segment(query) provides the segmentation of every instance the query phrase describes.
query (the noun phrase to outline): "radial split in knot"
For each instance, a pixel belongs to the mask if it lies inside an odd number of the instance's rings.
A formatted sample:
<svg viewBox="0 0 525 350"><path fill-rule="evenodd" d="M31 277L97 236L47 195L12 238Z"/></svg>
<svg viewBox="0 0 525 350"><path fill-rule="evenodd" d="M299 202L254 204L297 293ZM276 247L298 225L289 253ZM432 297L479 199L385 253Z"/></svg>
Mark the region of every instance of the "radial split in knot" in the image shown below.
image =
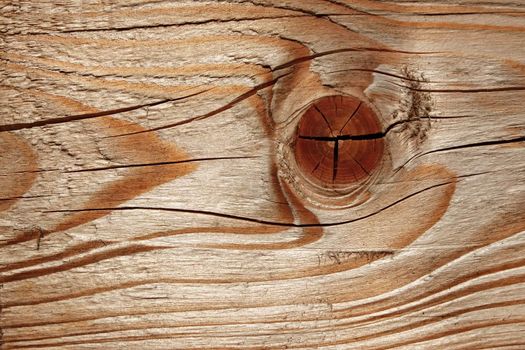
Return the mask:
<svg viewBox="0 0 525 350"><path fill-rule="evenodd" d="M349 96L328 96L315 101L302 115L298 126L295 147L295 156L297 164L306 177L315 183L322 186L345 186L358 183L369 177L379 165L384 151L384 137L379 120L373 110L364 102L357 98Z"/></svg>

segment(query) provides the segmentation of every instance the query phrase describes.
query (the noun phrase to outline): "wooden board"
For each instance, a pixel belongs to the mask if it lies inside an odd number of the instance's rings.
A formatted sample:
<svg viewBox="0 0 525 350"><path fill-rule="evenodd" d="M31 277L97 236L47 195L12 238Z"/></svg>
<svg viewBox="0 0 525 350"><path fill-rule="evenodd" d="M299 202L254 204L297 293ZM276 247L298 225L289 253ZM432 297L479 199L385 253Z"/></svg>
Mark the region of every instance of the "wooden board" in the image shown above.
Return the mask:
<svg viewBox="0 0 525 350"><path fill-rule="evenodd" d="M97 1L0 1L0 349L525 349L525 114L525 4L522 0L388 1L355 0L149 1L141 0ZM331 129L357 102L366 107L368 123L358 117L346 136ZM308 109L312 109L299 130L319 131L314 149L297 128ZM378 151L359 176L351 157L369 158ZM322 176L315 173L316 154L325 154ZM319 107L325 118L326 126L312 108Z"/></svg>

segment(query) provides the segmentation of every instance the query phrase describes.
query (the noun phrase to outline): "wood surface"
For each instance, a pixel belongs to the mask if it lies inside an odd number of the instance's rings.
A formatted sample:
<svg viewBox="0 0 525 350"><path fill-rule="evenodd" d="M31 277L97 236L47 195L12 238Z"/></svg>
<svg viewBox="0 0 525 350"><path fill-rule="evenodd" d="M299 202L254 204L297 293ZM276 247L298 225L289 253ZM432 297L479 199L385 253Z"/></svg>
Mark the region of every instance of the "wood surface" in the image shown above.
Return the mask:
<svg viewBox="0 0 525 350"><path fill-rule="evenodd" d="M521 0L327 0L239 1L85 0L0 0L0 349L525 349L525 2ZM296 151L298 124L314 100L340 96L363 101L381 124L379 163L367 167L367 176L344 186L330 179L330 170L315 183ZM358 152L370 152L363 142ZM350 155L346 149L337 160Z"/></svg>

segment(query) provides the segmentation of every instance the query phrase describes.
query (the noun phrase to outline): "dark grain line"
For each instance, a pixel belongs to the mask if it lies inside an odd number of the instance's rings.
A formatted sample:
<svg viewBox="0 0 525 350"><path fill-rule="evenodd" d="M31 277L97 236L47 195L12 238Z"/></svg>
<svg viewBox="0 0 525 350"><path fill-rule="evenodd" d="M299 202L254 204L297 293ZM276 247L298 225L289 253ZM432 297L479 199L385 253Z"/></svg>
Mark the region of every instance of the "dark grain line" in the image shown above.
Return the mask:
<svg viewBox="0 0 525 350"><path fill-rule="evenodd" d="M65 173L73 173L86 172L103 171L108 170L125 168L146 167L164 165L171 165L189 163L196 162L200 162L222 160L248 159L257 159L261 157L257 156L224 156L222 157L214 157L196 158L188 159L177 161L170 161L150 163L130 164L108 166L104 167L91 168L76 170L71 170L63 172Z"/></svg>
<svg viewBox="0 0 525 350"><path fill-rule="evenodd" d="M317 106L318 105L314 104L314 107L316 111L320 114L328 127L332 136L334 136L334 134L331 126L325 115L323 113Z"/></svg>
<svg viewBox="0 0 525 350"><path fill-rule="evenodd" d="M480 147L493 146L525 142L525 136L521 136L514 138L509 139L493 140L473 143L467 144L463 144L455 146L451 146L432 150L420 153L415 155L410 158L395 171L398 171L404 168L410 162L418 158L431 154L464 149Z"/></svg>
<svg viewBox="0 0 525 350"><path fill-rule="evenodd" d="M155 24L147 25L140 25L124 27L91 28L81 29L75 29L59 31L59 33L72 33L95 32L101 32L112 31L121 32L142 29L147 29L168 28L172 27L195 26L213 23L220 23L241 22L265 20L278 19L287 19L301 17L308 17L308 15L301 15L296 15L268 16L225 19L211 19L196 21L190 21L178 23ZM27 33L31 35L47 34L45 33Z"/></svg>
<svg viewBox="0 0 525 350"><path fill-rule="evenodd" d="M422 83L429 83L430 81L425 80L421 80L409 77L399 75L379 70L375 69L354 68L350 68L348 69L344 69L336 70L328 72L329 74L348 72L366 72L375 73L400 79L400 80L413 82Z"/></svg>
<svg viewBox="0 0 525 350"><path fill-rule="evenodd" d="M324 0L325 2L344 8L357 12L357 14L367 16L373 17L378 16L377 14L363 10L359 9L354 6L353 6L348 3L342 3L338 1L332 0Z"/></svg>
<svg viewBox="0 0 525 350"><path fill-rule="evenodd" d="M359 160L352 156L351 155L352 160L357 163L362 170L369 176L370 176L370 175L369 171L365 169L361 163L361 162L357 161Z"/></svg>
<svg viewBox="0 0 525 350"><path fill-rule="evenodd" d="M412 193L395 201L388 205L378 210L366 215L354 219L342 221L325 223L299 224L259 219L248 217L230 214L204 210L174 208L135 206L127 206L112 208L88 208L76 209L48 210L42 212L44 213L70 213L96 211L106 211L110 210L115 211L138 210L148 210L184 213L210 216L236 220L274 226L303 228L314 227L327 227L343 225L359 221L376 215L408 199L430 190L455 183L455 179L440 183L430 186Z"/></svg>
<svg viewBox="0 0 525 350"><path fill-rule="evenodd" d="M389 319L400 316L408 312L415 312L439 305L453 299L457 299L482 290L490 290L524 282L525 280L525 274L518 275L472 285L465 288L435 298L425 303L400 309L403 305L412 303L447 290L453 287L472 280L507 270L518 268L525 266L525 258L511 263L503 263L494 267L484 269L468 275L459 277L443 286L429 290L417 296L406 299L401 302L397 302L385 308L374 309L370 308L372 303L362 304L363 311L353 312L356 310L348 309L343 309L338 312L354 317L357 316L365 316L371 313L382 313L378 315L367 318L367 322L372 322L378 320ZM459 254L454 257L458 259L463 255Z"/></svg>
<svg viewBox="0 0 525 350"><path fill-rule="evenodd" d="M489 350L500 349L504 348L504 350L521 350L525 349L525 342L520 342L522 341L516 342L509 342L508 340L504 340L503 343L480 347L476 348L476 350ZM463 347L465 348L461 348L461 350L466 349L472 349L469 347Z"/></svg>
<svg viewBox="0 0 525 350"><path fill-rule="evenodd" d="M211 337L224 338L231 338L232 334L217 332L206 332L198 331L194 332L166 333L151 335L119 336L111 338L100 338L84 340L77 340L49 343L43 343L36 345L21 345L17 348L24 348L33 347L37 348L67 346L72 345L100 343L111 343L125 341L132 341L170 339L176 339L180 337L196 337L207 338ZM369 347L366 349L381 350L391 349L394 347L419 343L425 341L442 338L447 336L482 328L487 328L499 325L502 325L525 322L525 318L516 316L511 319L496 321L481 321L465 326L460 326L450 330L438 332L438 333L417 338L411 341L398 342L387 347ZM337 341L309 344L289 344L286 348L315 348L333 345L340 345L349 344L356 341L355 337ZM298 335L313 332L307 329L287 329L281 334L292 334ZM259 346L248 346L242 348L251 350L260 349L284 349L281 345L270 345L262 347ZM243 337L249 338L264 337L273 333L258 333L256 334L243 334ZM184 349L194 349L188 347ZM228 349L222 347L219 349Z"/></svg>
<svg viewBox="0 0 525 350"><path fill-rule="evenodd" d="M465 89L425 89L412 86L408 86L395 83L393 84L401 88L405 88L414 91L420 92L439 93L483 93L500 92L521 91L525 91L525 86L510 86L495 88L497 87L491 88Z"/></svg>
<svg viewBox="0 0 525 350"><path fill-rule="evenodd" d="M495 140L479 142L476 143L464 144L456 146L452 146L434 150L427 152L426 154L441 152L460 149L478 147L488 146L495 145L500 145L514 143L520 143L525 142L525 136L520 136L522 137L518 137L510 139Z"/></svg>
<svg viewBox="0 0 525 350"><path fill-rule="evenodd" d="M427 335L415 340L411 341L404 341L393 344L386 347L378 347L373 350L388 350L392 348L391 346L400 347L406 345L412 345L427 341L443 338L449 336L467 332L474 330L478 330L486 328L495 327L493 326L521 323L525 322L525 318L518 316L498 321L480 321L475 323L471 323L459 327L455 327L451 329L444 331L439 332L435 334Z"/></svg>
<svg viewBox="0 0 525 350"><path fill-rule="evenodd" d="M15 262L10 263L0 268L0 272L5 272L18 269L30 267L30 266L42 264L53 261L66 259L85 252L95 249L105 247L108 243L101 240L97 240L95 241L89 241L85 243L82 243L66 249L58 253L41 257L34 258L26 260Z"/></svg>
<svg viewBox="0 0 525 350"><path fill-rule="evenodd" d="M130 281L114 287L99 287L92 290L72 293L64 297L55 297L35 302L28 302L5 305L5 309L20 306L37 305L42 303L57 302L92 295L99 293L130 288L143 285L158 283L182 283L223 284L233 284L255 282L266 282L270 281L269 279L259 278L254 277L240 280L224 279L179 279L169 278L153 279L137 281ZM515 276L498 281L494 281L471 287L465 291L461 291L447 295L441 296L437 302L415 306L405 310L396 310L384 315L373 316L364 320L366 323L381 322L402 315L407 312L416 312L445 303L454 298L458 299L464 296L481 291L485 291L503 287L519 283L525 282L525 276ZM151 314L153 312L136 312L132 313L122 313L93 317L83 317L71 320L54 322L55 323L41 322L10 325L4 328L19 328L71 323L85 321L92 321L107 317L130 316L135 316ZM202 311L225 310L231 309L231 306L223 307L192 308L161 310L155 310L154 314L159 314L192 311ZM317 321L333 319L340 320L358 315L366 315L366 313L360 314L356 314L344 309L335 313L328 318L322 318L316 317L312 319L306 319L305 321L317 320ZM515 264L502 266L502 270L522 267L525 259ZM251 309L267 305L262 305L255 304L248 306L236 306L235 309ZM345 322L346 326L359 324L359 321ZM271 306L289 306L290 304L276 303ZM471 276L471 278L475 278L493 273L483 273L479 276ZM403 304L397 304L391 308L396 309ZM283 278L278 280L288 280L297 278ZM275 323L280 321L273 322L262 322L265 323ZM450 288L453 284L443 289ZM277 279L270 279L275 282ZM410 299L407 303L411 303Z"/></svg>
<svg viewBox="0 0 525 350"><path fill-rule="evenodd" d="M32 128L65 123L95 118L117 114L131 111L147 107L151 107L175 101L186 99L206 92L209 90L204 90L177 98L169 99L164 99L159 101L143 104L109 110L91 113L80 114L54 118L25 123L19 123L0 125L0 132L12 131Z"/></svg>
<svg viewBox="0 0 525 350"><path fill-rule="evenodd" d="M522 305L525 304L525 299L519 299L510 301L491 303L466 308L438 315L420 316L425 319L398 327L383 331L352 339L353 342L359 341L370 340L376 338L412 330L439 322L445 320L460 316L468 313L499 308L501 307ZM342 324L335 327L329 327L325 330L335 329L343 329L348 328L349 325L353 325L355 322L344 324ZM376 322L384 322L383 317ZM450 300L442 302L444 303L450 301Z"/></svg>
<svg viewBox="0 0 525 350"><path fill-rule="evenodd" d="M22 199L28 199L41 198L52 197L49 195L34 195L32 196L20 196L8 197L0 198L0 201L6 201ZM16 173L20 173L18 172L13 172ZM4 175L6 174L1 174Z"/></svg>
<svg viewBox="0 0 525 350"><path fill-rule="evenodd" d="M357 113L359 110L362 104L362 101L360 101L357 107L349 117L339 131L339 134L340 136L343 130L352 119ZM336 114L337 116L337 111ZM337 108L337 105L336 106Z"/></svg>
<svg viewBox="0 0 525 350"><path fill-rule="evenodd" d="M437 315L422 316L422 320L399 327L368 335L355 338L352 341L359 341L371 339L417 328L444 320L463 315L467 313L478 311L489 310L508 306L521 305L525 304L525 298L516 300L492 303L460 309L455 311ZM162 327L168 329L174 329L186 327L234 326L264 324L289 324L293 322L300 324L315 321L327 320L327 318L311 318L302 318L282 320L273 320L269 321L259 320L248 322L237 321L227 322L190 322L172 326L168 326ZM65 336L43 336L31 338L30 337L18 339L8 342L12 344L30 341L50 340L60 338L93 335L97 335L127 331L137 331L150 329L150 326L130 326L126 327L120 327L117 329L108 329L83 332L70 333ZM330 326L314 327L308 328L308 332L332 331L336 329L344 330L350 325L354 324L354 322L346 323L339 323L335 326ZM282 334L294 334L305 329L297 326L293 327L286 327L286 331L282 330ZM345 318L334 318L338 320L342 320Z"/></svg>
<svg viewBox="0 0 525 350"><path fill-rule="evenodd" d="M487 14L491 15L495 14L496 15L514 15L521 16L525 14L525 12L523 11L479 11L475 12L471 11L473 12L450 12L428 13L423 13L425 12L417 13L411 13L411 15L424 16L460 16L483 15L487 15ZM460 10L460 8L457 9Z"/></svg>
<svg viewBox="0 0 525 350"><path fill-rule="evenodd" d="M401 54L420 55L429 55L443 53L438 51L430 52L427 51L423 52L407 51L382 48L368 47L352 47L350 48L343 48L325 51L317 53L310 55L299 57L277 66L271 70L276 71L281 70L305 62L313 60L320 57L342 53L351 52L380 52Z"/></svg>
<svg viewBox="0 0 525 350"><path fill-rule="evenodd" d="M131 255L163 249L167 249L171 247L139 245L136 244L94 254L90 256L83 257L77 260L65 263L61 265L31 270L0 277L0 283L6 283L34 278L54 273L70 270L74 268L83 266L116 257Z"/></svg>
<svg viewBox="0 0 525 350"><path fill-rule="evenodd" d="M280 79L292 73L286 73L275 78L267 82L257 85L248 91L242 94L223 106L205 114L187 119L177 122L165 125L136 132L116 135L110 137L120 137L162 130L186 124L196 121L203 120L232 108L239 103L245 100L254 95L259 91L263 89L267 88L273 85Z"/></svg>
<svg viewBox="0 0 525 350"><path fill-rule="evenodd" d="M307 9L289 5L285 4L279 4L273 3L269 4L252 0L241 0L241 3L249 3L258 7L270 8L275 9L282 10L291 11L303 14L307 17L311 17L312 21L313 20L317 19L325 21L324 23L336 26L350 32L355 32L355 31L342 24L339 23L329 16L341 14L339 12L335 13L329 13L327 12L323 13L317 12Z"/></svg>

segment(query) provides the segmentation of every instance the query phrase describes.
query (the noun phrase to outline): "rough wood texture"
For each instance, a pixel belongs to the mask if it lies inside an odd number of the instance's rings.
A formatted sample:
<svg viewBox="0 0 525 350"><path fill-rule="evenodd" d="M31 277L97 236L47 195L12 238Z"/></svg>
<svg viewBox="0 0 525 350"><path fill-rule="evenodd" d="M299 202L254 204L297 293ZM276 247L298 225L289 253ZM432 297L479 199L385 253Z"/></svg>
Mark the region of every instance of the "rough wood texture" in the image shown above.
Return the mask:
<svg viewBox="0 0 525 350"><path fill-rule="evenodd" d="M21 349L523 349L525 345L525 116L525 4L519 0L389 1L354 0L218 1L5 1L0 1L0 349ZM377 115L382 129L376 137L385 148L376 170L357 184L343 188L311 182L295 156L298 120L315 100L328 96L347 96L365 102Z"/></svg>

